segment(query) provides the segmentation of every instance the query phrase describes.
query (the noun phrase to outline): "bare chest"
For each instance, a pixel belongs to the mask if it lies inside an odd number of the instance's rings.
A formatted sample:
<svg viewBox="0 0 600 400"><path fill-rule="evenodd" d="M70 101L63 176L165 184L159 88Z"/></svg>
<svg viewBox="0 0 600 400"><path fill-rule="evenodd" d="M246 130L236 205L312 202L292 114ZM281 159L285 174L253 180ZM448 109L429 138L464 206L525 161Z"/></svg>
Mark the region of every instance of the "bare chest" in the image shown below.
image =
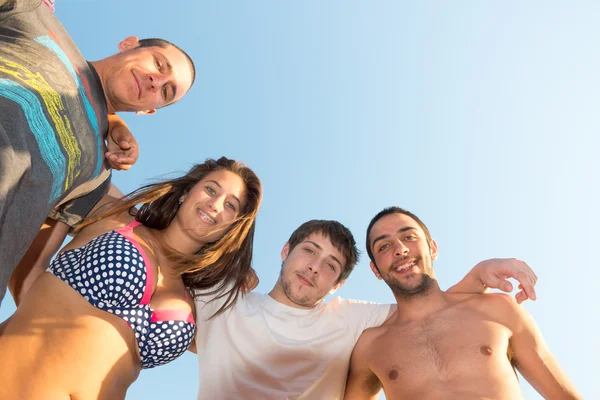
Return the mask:
<svg viewBox="0 0 600 400"><path fill-rule="evenodd" d="M504 325L483 318L475 312L466 310L456 310L424 320L391 327L377 340L372 353L371 366L384 385L400 385L405 388L417 388L437 383L446 384L458 379L462 380L466 377L484 376L486 370L492 370L499 365L510 371L510 365L507 356L510 332Z"/></svg>

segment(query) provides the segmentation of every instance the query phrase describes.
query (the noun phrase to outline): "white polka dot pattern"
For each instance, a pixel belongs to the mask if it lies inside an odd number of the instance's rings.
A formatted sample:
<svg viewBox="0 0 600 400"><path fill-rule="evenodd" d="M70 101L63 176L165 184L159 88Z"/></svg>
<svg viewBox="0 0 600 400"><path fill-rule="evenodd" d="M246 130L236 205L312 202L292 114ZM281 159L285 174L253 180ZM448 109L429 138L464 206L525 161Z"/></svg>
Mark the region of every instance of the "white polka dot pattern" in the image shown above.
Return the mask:
<svg viewBox="0 0 600 400"><path fill-rule="evenodd" d="M185 352L193 340L195 327L191 322L174 320L166 321L151 321L153 312L147 304L141 304L146 285L146 266L142 255L130 241L116 231L112 231L96 238L80 249L73 249L63 253L53 261L48 270L76 290L93 306L116 315L126 321L133 330L137 341L141 358L142 368L151 368L171 362Z"/></svg>

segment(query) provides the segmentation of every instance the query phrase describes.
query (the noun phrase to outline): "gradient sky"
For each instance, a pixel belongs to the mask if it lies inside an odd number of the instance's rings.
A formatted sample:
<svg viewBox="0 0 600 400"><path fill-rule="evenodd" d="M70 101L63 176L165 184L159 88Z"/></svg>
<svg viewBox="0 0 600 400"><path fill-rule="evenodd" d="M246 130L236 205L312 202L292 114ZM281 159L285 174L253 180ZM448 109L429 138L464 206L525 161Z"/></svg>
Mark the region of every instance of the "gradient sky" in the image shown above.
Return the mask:
<svg viewBox="0 0 600 400"><path fill-rule="evenodd" d="M257 223L254 266L262 280L257 290L269 291L278 277L281 248L297 225L312 218L336 219L351 228L364 251L364 232L371 217L385 206L396 205L413 211L428 225L441 250L435 267L442 289L456 283L481 259L512 256L526 261L538 273L538 301L523 305L533 314L555 356L586 399L600 398L596 374L600 345L596 337L600 324L597 294L596 240L600 223L598 178L600 55L597 50L600 4L594 1L559 2L423 1L126 1L57 0L57 14L87 59L96 60L117 51L117 43L126 36L165 37L188 51L197 64L197 84L181 102L152 116L124 115L139 141L142 155L133 170L114 174L114 181L122 191L130 191L152 179L186 171L194 163L224 155L243 160L258 173L264 185L264 199ZM194 399L198 389L196 355L188 354L168 366L143 371L128 393L127 399ZM344 297L393 303L391 291L371 274L365 255L339 293ZM524 380L520 380L527 400L540 398ZM15 310L8 297L0 313L1 321Z"/></svg>

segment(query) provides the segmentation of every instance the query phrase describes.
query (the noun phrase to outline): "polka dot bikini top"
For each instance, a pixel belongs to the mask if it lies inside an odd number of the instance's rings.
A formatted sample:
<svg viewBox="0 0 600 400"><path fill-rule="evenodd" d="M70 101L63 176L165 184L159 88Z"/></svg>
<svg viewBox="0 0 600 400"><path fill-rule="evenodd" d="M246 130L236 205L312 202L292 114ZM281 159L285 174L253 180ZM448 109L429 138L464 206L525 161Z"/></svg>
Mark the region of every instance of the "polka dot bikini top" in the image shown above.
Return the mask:
<svg viewBox="0 0 600 400"><path fill-rule="evenodd" d="M152 310L149 305L152 293L153 270L143 249L133 236L133 228L141 223L134 221L125 227L99 236L81 248L65 251L53 261L48 270L76 290L93 306L123 318L134 331L140 354L142 368L151 368L171 362L185 352L194 338L195 326L193 315L188 310Z"/></svg>

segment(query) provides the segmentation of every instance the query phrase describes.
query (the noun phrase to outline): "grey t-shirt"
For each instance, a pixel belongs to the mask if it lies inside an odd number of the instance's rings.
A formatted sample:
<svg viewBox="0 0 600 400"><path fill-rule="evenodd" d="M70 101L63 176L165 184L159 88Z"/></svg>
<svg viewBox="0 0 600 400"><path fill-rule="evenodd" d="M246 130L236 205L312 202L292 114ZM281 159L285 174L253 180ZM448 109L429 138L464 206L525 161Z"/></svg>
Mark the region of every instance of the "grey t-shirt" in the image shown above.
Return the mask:
<svg viewBox="0 0 600 400"><path fill-rule="evenodd" d="M39 0L0 0L0 301L4 296L10 275L31 243L48 214L54 209L52 217L72 225L80 221L106 192L110 183L110 172L104 165L104 139L108 128L106 100L99 78L92 66L85 60L65 30L50 9Z"/></svg>

